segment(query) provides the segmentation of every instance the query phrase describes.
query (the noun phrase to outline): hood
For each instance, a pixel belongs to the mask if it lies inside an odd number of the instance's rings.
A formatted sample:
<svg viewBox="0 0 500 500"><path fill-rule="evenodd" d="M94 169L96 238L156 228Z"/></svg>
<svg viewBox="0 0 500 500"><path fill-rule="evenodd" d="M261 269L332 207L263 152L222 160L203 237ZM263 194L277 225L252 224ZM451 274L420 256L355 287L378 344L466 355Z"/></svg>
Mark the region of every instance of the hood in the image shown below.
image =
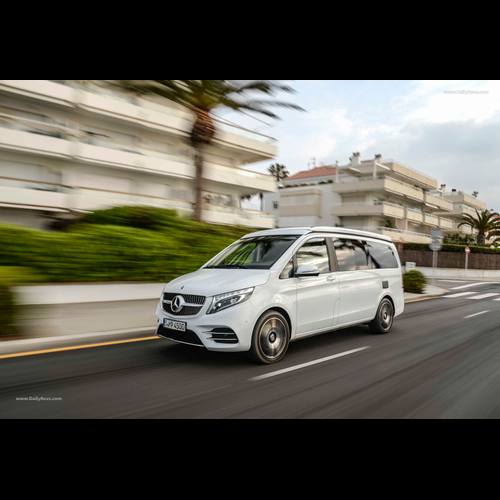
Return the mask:
<svg viewBox="0 0 500 500"><path fill-rule="evenodd" d="M183 294L202 295L207 297L265 284L269 280L270 274L270 270L242 269L201 269L197 271L177 278L166 285L163 291Z"/></svg>

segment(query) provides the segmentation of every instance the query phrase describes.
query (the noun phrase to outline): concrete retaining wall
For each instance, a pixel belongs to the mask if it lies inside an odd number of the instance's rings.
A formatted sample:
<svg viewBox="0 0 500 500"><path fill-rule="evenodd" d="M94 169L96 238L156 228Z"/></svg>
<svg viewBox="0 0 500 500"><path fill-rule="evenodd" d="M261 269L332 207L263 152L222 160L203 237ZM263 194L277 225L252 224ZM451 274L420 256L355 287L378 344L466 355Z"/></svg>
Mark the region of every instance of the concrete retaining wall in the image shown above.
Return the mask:
<svg viewBox="0 0 500 500"><path fill-rule="evenodd" d="M29 337L38 337L90 333L152 327L156 325L155 311L165 283L160 284L109 284L24 286L15 288L16 299L21 308L20 323L22 332Z"/></svg>

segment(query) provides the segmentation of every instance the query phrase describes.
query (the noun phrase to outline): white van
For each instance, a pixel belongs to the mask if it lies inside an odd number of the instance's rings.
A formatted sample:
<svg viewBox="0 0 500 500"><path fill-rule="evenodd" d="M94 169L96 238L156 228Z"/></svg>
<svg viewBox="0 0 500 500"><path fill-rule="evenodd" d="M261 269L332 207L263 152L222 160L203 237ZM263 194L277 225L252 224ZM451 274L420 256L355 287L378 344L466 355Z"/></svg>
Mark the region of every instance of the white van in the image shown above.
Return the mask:
<svg viewBox="0 0 500 500"><path fill-rule="evenodd" d="M201 347L214 351L248 351L251 358L261 363L275 363L283 358L290 342L352 325L367 324L373 332L383 334L391 329L394 318L404 311L402 272L398 253L390 238L375 233L334 227L299 227L250 233L228 247L195 272L177 278L165 286L157 310L158 322L157 335L174 341Z"/></svg>

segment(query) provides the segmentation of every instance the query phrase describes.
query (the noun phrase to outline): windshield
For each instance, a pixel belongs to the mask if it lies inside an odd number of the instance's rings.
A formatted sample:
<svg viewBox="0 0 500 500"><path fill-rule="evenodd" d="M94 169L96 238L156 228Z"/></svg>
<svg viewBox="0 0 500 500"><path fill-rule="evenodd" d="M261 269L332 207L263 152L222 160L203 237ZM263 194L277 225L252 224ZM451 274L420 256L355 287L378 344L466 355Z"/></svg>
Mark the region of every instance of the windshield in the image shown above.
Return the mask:
<svg viewBox="0 0 500 500"><path fill-rule="evenodd" d="M274 264L292 244L298 237L294 235L287 235L285 236L265 236L252 238L248 238L241 240L234 245L229 247L205 268L230 268L253 269L270 269Z"/></svg>

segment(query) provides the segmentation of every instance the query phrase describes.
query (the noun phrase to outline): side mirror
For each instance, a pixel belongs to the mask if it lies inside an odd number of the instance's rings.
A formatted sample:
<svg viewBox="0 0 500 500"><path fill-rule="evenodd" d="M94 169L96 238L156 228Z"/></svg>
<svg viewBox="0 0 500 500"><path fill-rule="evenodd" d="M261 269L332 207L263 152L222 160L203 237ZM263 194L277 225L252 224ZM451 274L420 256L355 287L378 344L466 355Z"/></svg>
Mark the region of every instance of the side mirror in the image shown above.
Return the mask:
<svg viewBox="0 0 500 500"><path fill-rule="evenodd" d="M295 275L297 277L319 276L319 270L316 266L312 265L302 264L304 265L300 265Z"/></svg>

